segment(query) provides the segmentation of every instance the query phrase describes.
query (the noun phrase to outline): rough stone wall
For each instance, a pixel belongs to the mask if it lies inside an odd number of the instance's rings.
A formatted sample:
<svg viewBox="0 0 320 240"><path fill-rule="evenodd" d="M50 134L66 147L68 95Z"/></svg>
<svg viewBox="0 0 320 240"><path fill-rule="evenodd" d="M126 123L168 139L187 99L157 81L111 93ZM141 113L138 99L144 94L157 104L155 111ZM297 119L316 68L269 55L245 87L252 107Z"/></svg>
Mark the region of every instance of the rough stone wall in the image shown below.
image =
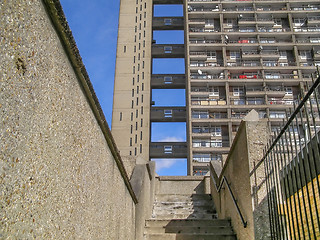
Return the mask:
<svg viewBox="0 0 320 240"><path fill-rule="evenodd" d="M49 19L41 0L25 0L7 1L0 1L0 120L0 239L134 239L135 205L122 177L104 136L58 37L57 33Z"/></svg>
<svg viewBox="0 0 320 240"><path fill-rule="evenodd" d="M263 156L263 149L269 137L268 133L267 123L260 121L243 121L240 126L225 164L218 181L221 181L223 176L227 178L235 198L247 224L246 229L243 225L240 217L237 211L226 185L221 191L219 195L213 185L213 181L211 181L211 192L217 208L219 218L231 218L233 227L237 235L237 239L241 240L254 239L270 239L268 211L266 199L265 179L263 166L257 165Z"/></svg>

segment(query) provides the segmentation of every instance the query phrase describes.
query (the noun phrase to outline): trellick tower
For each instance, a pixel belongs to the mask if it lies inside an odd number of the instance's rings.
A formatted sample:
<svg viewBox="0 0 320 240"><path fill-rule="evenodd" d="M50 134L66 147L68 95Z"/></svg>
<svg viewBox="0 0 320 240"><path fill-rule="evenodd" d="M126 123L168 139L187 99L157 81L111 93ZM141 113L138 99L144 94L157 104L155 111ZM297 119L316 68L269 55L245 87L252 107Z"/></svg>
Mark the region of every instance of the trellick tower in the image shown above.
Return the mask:
<svg viewBox="0 0 320 240"><path fill-rule="evenodd" d="M122 156L125 160L129 169L135 164L136 158L146 162L151 158L188 158L188 175L202 175L207 173L207 161L224 161L242 119L251 109L255 109L262 120L269 121L272 130L276 129L281 123L288 109L293 107L293 102L301 92L306 91L306 83L311 81L310 77L320 63L320 5L318 0L299 1L293 0L282 1L272 0L247 1L225 0L156 0L152 1L142 0L121 0L113 112L112 131ZM150 143L151 122L186 122L187 142ZM152 106L152 89L171 89L186 89L186 107L170 107ZM184 58L186 63L185 74L152 74L152 58ZM184 44L157 44L153 42L153 30L184 30ZM157 4L169 5L174 4L183 5L184 13L179 17L153 17L153 7Z"/></svg>

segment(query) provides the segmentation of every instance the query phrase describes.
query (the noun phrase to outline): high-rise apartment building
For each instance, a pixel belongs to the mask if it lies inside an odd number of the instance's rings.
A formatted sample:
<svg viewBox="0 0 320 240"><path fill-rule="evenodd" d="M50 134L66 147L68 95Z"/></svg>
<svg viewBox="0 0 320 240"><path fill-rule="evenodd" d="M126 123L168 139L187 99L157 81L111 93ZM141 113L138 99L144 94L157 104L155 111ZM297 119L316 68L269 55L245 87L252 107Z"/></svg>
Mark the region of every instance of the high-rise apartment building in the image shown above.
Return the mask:
<svg viewBox="0 0 320 240"><path fill-rule="evenodd" d="M307 89L307 82L311 83L311 75L320 63L320 4L318 0L299 1L294 0L135 0L121 0L115 83L112 131L122 156L132 166L138 155L147 162L150 158L188 158L188 175L201 175L207 172L207 162L212 160L223 161L229 150L242 118L253 108L258 112L260 118L270 122L271 129L275 129L284 119L289 108L293 107L294 100ZM186 122L187 142L151 143L150 136L151 122ZM152 105L152 89L186 89L186 107L156 107ZM185 74L152 74L152 58L185 58ZM184 44L157 44L153 39L153 30L184 30ZM177 4L183 7L183 16L175 17L167 16L153 17L153 7L158 4L166 5Z"/></svg>

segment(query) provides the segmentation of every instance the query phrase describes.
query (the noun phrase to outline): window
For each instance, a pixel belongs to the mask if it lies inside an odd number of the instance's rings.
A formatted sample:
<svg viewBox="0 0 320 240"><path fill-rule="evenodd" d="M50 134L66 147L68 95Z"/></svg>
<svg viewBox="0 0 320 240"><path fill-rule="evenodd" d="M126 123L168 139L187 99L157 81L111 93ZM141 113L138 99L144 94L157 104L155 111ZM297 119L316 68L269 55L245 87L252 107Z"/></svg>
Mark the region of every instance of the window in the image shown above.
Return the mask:
<svg viewBox="0 0 320 240"><path fill-rule="evenodd" d="M167 154L172 154L173 150L173 149L172 145L165 145L164 148L164 153Z"/></svg>
<svg viewBox="0 0 320 240"><path fill-rule="evenodd" d="M137 134L135 134L135 143L137 143Z"/></svg>
<svg viewBox="0 0 320 240"><path fill-rule="evenodd" d="M219 87L213 87L210 93L209 92L209 97L212 96L219 96Z"/></svg>
<svg viewBox="0 0 320 240"><path fill-rule="evenodd" d="M240 52L236 51L230 51L230 59L239 59L240 57Z"/></svg>
<svg viewBox="0 0 320 240"><path fill-rule="evenodd" d="M144 83L142 83L141 90L144 91Z"/></svg>
<svg viewBox="0 0 320 240"><path fill-rule="evenodd" d="M120 112L120 121L122 121L122 112Z"/></svg>
<svg viewBox="0 0 320 240"><path fill-rule="evenodd" d="M132 138L130 138L130 146L132 146Z"/></svg>
<svg viewBox="0 0 320 240"><path fill-rule="evenodd" d="M124 46L124 53L126 53L126 46Z"/></svg>
<svg viewBox="0 0 320 240"><path fill-rule="evenodd" d="M136 60L136 56L135 55L133 61L135 64Z"/></svg>
<svg viewBox="0 0 320 240"><path fill-rule="evenodd" d="M132 100L131 107L133 110L134 105L134 101Z"/></svg>
<svg viewBox="0 0 320 240"><path fill-rule="evenodd" d="M137 96L136 101L136 105L140 104L139 103L139 98Z"/></svg>
<svg viewBox="0 0 320 240"><path fill-rule="evenodd" d="M172 19L167 18L165 19L164 20L164 24L168 26L168 25L172 25Z"/></svg>
<svg viewBox="0 0 320 240"><path fill-rule="evenodd" d="M167 118L171 118L173 114L172 110L164 110L164 117Z"/></svg>
<svg viewBox="0 0 320 240"><path fill-rule="evenodd" d="M299 53L300 59L307 60L307 59L311 59L312 57L311 51L304 50L300 50Z"/></svg>
<svg viewBox="0 0 320 240"><path fill-rule="evenodd" d="M142 144L140 144L140 153L142 153Z"/></svg>
<svg viewBox="0 0 320 240"><path fill-rule="evenodd" d="M172 84L172 77L170 76L165 76L164 79L164 84Z"/></svg>
<svg viewBox="0 0 320 240"><path fill-rule="evenodd" d="M143 103L143 101L144 95L142 93L141 98L141 103Z"/></svg>
<svg viewBox="0 0 320 240"><path fill-rule="evenodd" d="M141 130L140 135L140 140L144 139L143 138L143 134Z"/></svg>
<svg viewBox="0 0 320 240"><path fill-rule="evenodd" d="M141 106L141 115L143 115L143 106Z"/></svg>
<svg viewBox="0 0 320 240"><path fill-rule="evenodd" d="M133 121L133 112L131 112L131 121Z"/></svg>
<svg viewBox="0 0 320 240"><path fill-rule="evenodd" d="M133 132L133 125L131 125L130 133L132 134Z"/></svg>
<svg viewBox="0 0 320 240"><path fill-rule="evenodd" d="M143 127L143 119L141 119L140 126Z"/></svg>
<svg viewBox="0 0 320 240"><path fill-rule="evenodd" d="M216 51L209 51L211 52L207 52L207 59L216 59Z"/></svg>
<svg viewBox="0 0 320 240"><path fill-rule="evenodd" d="M204 119L209 118L209 114L208 112L194 111L192 113L192 118L199 119Z"/></svg>
<svg viewBox="0 0 320 240"><path fill-rule="evenodd" d="M221 126L214 126L212 127L211 128L211 136L221 136L221 131L222 133Z"/></svg>
<svg viewBox="0 0 320 240"><path fill-rule="evenodd" d="M242 87L236 86L238 87L233 87L233 96L240 96L244 94L244 88Z"/></svg>
<svg viewBox="0 0 320 240"><path fill-rule="evenodd" d="M137 94L139 94L139 86L137 86Z"/></svg>
<svg viewBox="0 0 320 240"><path fill-rule="evenodd" d="M136 119L138 116L138 110L136 110Z"/></svg>
<svg viewBox="0 0 320 240"><path fill-rule="evenodd" d="M138 130L138 122L136 122L135 125L135 130Z"/></svg>
<svg viewBox="0 0 320 240"><path fill-rule="evenodd" d="M137 154L137 148L135 146L135 157Z"/></svg>
<svg viewBox="0 0 320 240"><path fill-rule="evenodd" d="M285 87L285 95L291 95L292 97L293 94L292 87Z"/></svg>
<svg viewBox="0 0 320 240"><path fill-rule="evenodd" d="M286 116L286 115L285 111L270 111L270 113L269 117L272 118L285 118Z"/></svg>
<svg viewBox="0 0 320 240"><path fill-rule="evenodd" d="M133 77L132 85L133 84L134 86L135 82L135 78Z"/></svg>
<svg viewBox="0 0 320 240"><path fill-rule="evenodd" d="M164 52L167 53L171 53L172 51L172 46L165 46L164 48Z"/></svg>

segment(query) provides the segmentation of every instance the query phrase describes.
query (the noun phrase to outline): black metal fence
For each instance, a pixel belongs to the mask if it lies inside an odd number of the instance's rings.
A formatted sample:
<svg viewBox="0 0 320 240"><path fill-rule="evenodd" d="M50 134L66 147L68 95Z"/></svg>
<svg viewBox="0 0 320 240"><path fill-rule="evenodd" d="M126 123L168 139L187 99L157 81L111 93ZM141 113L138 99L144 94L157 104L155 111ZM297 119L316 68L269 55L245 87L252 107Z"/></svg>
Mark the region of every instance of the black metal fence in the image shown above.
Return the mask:
<svg viewBox="0 0 320 240"><path fill-rule="evenodd" d="M317 80L313 81L312 86L308 86L309 90L305 95L301 94L294 106L294 110L287 112L287 118L284 120L281 128L273 128L274 135L265 149L263 161L265 169L270 222L272 239L320 239L320 226L319 222L320 202L319 188L320 174L320 123L319 115L320 111L319 100L320 100L319 87L320 79L318 70Z"/></svg>

